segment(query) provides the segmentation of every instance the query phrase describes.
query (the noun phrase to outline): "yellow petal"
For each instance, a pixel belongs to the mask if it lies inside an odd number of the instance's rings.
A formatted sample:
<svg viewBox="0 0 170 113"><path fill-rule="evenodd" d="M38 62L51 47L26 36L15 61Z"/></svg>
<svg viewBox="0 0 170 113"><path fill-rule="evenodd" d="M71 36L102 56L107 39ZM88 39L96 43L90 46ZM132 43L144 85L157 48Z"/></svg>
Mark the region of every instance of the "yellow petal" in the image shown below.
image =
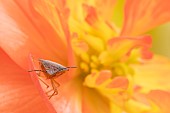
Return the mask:
<svg viewBox="0 0 170 113"><path fill-rule="evenodd" d="M135 72L134 76L134 80L135 84L136 84L142 87L142 91L147 92L150 90L155 89L157 89L170 90L170 60L164 57L159 56L155 55L152 60L148 61L146 61L143 63L139 65L133 65L133 68Z"/></svg>

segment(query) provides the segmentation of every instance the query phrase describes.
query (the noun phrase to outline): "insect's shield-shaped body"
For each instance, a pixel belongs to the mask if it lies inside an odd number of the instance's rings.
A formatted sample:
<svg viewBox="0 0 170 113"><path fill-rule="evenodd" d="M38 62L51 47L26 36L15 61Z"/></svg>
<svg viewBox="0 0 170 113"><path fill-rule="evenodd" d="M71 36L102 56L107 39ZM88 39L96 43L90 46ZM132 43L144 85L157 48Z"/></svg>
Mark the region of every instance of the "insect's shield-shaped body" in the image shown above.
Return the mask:
<svg viewBox="0 0 170 113"><path fill-rule="evenodd" d="M44 70L44 72L45 70L47 74L49 74L47 78L57 77L62 74L66 71L70 70L66 67L62 65L55 62L49 60L39 59L39 63L40 62L42 66L41 66Z"/></svg>
<svg viewBox="0 0 170 113"><path fill-rule="evenodd" d="M49 60L39 59L40 68L38 69L30 70L27 72L33 72L33 71L37 72L38 77L41 82L42 83L47 86L48 90L50 87L50 90L46 91L47 96L48 94L49 99L53 96L58 94L58 90L57 90L60 85L55 79L56 78L63 74L64 73L70 69L68 68L77 68L73 66L74 67L66 67L62 65L55 62ZM46 79L46 80L44 79L45 77ZM50 83L47 82L50 81ZM53 92L53 93L50 92L54 91ZM45 88L44 90L46 90Z"/></svg>

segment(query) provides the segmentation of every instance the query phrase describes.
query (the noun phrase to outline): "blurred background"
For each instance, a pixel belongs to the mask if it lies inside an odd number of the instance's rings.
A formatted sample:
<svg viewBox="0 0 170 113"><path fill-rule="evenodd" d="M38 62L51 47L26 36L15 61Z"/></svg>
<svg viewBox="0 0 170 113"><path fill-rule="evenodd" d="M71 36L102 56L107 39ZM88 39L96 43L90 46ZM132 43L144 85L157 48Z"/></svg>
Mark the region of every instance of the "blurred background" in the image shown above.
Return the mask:
<svg viewBox="0 0 170 113"><path fill-rule="evenodd" d="M161 26L155 28L148 32L149 35L150 33L153 37L153 44L152 51L153 51L158 54L160 54L166 56L170 58L170 21L169 23L161 25Z"/></svg>

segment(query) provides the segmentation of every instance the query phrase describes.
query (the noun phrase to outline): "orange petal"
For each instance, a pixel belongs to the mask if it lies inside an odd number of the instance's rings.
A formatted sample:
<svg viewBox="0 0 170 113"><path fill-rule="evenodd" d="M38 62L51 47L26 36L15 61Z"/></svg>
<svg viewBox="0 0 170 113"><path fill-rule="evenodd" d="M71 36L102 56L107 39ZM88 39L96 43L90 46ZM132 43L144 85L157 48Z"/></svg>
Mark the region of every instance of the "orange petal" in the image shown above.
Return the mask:
<svg viewBox="0 0 170 113"><path fill-rule="evenodd" d="M35 55L40 58L51 59L53 59L58 62L62 64L66 64L67 60L67 54L66 41L63 41L58 33L51 26L46 19L45 19L33 9L33 5L28 1L10 1L2 0L1 3L0 7L1 12L0 19L1 24L0 29L1 36L0 37L0 42L1 46L6 53L18 64L24 68L28 69L27 62L29 52L30 53L34 55ZM63 31L67 31L65 29L65 27ZM66 38L67 37L62 37L62 38ZM18 54L15 53L20 53Z"/></svg>
<svg viewBox="0 0 170 113"><path fill-rule="evenodd" d="M163 91L159 90L153 90L148 94L148 98L152 100L155 104L159 106L161 110L161 113L170 113L170 108L169 110L170 106L170 103L169 105L170 99L170 92Z"/></svg>
<svg viewBox="0 0 170 113"><path fill-rule="evenodd" d="M0 107L0 112L3 113L8 113L12 112L21 113L56 113L54 109L53 108L49 106L47 107L46 103L45 103L35 87L32 82L28 73L28 72L25 71L13 62L5 52L0 49L0 56L1 60L0 71L0 84L1 82L0 89L0 93L1 91L0 98L1 102Z"/></svg>
<svg viewBox="0 0 170 113"><path fill-rule="evenodd" d="M108 84L107 88L116 88L127 89L129 84L129 82L127 78L123 77L117 77L113 79L113 81L109 84Z"/></svg>
<svg viewBox="0 0 170 113"><path fill-rule="evenodd" d="M142 36L138 37L115 37L109 40L108 43L107 51L104 51L100 54L99 59L102 64L107 65L111 65L109 64L115 61L124 61L122 62L129 60L130 58L134 60L134 61L139 59L139 57L143 58L144 59L148 59L152 58L152 54L149 50L151 46L152 42L151 44L152 41L150 36Z"/></svg>
<svg viewBox="0 0 170 113"><path fill-rule="evenodd" d="M85 11L86 9L87 15L85 19L89 25L93 25L95 22L96 24L96 22L98 19L96 9L94 7L86 5L85 3L84 6L83 4Z"/></svg>
<svg viewBox="0 0 170 113"><path fill-rule="evenodd" d="M96 7L98 11L99 15L100 13L102 17L107 20L111 20L113 16L113 11L116 1L117 0L97 0L96 3Z"/></svg>
<svg viewBox="0 0 170 113"><path fill-rule="evenodd" d="M83 97L82 102L83 100L82 105L82 109L83 113L110 113L109 102L107 102L108 100L97 92L96 90L88 88L84 88L83 91L82 95L83 93L82 99Z"/></svg>
<svg viewBox="0 0 170 113"><path fill-rule="evenodd" d="M108 79L109 79L113 76L112 75L111 71L106 70L102 70L99 75L95 82L96 82L97 85L100 85L101 84Z"/></svg>
<svg viewBox="0 0 170 113"><path fill-rule="evenodd" d="M123 18L123 14L124 10L123 10L125 2L124 0L97 0L96 3L96 7L97 11L101 18L105 19L103 20L105 21L111 26L116 29L115 26L115 25L119 28L123 27L122 26Z"/></svg>
<svg viewBox="0 0 170 113"><path fill-rule="evenodd" d="M159 56L155 55L150 61L146 61L139 65L133 65L134 73L134 80L135 84L139 85L142 89L142 91L147 92L154 89L167 90L169 90L170 88L170 60L164 57Z"/></svg>
<svg viewBox="0 0 170 113"><path fill-rule="evenodd" d="M127 36L132 36L139 35L150 30L151 29L159 25L170 21L170 13L169 0L163 0L165 1L160 0L154 1L156 0L140 0L142 1L134 0L128 0L126 1L125 10L125 17L124 26L122 30L121 35Z"/></svg>
<svg viewBox="0 0 170 113"><path fill-rule="evenodd" d="M65 74L63 74L55 79L55 80L59 85L60 83L60 87L57 87L57 90L58 94L53 96L49 99L49 96L55 91L50 89L54 89L52 87L51 79L46 79L46 77L43 77L43 73L39 73L41 77L37 76L37 74L35 71L31 72L30 71L31 77L33 81L40 93L44 100L48 106L53 106L54 110L60 113L81 113L81 110L80 89L82 89L78 87L81 85L77 84L76 85L77 81L70 80L70 78ZM39 65L33 62L30 62L32 67L30 68L33 69L37 69L35 68ZM65 73L69 74L68 75L70 74L69 71ZM47 89L47 85L49 86ZM49 92L50 90L52 91L50 92Z"/></svg>
<svg viewBox="0 0 170 113"><path fill-rule="evenodd" d="M112 51L112 54L115 54L114 57L121 58L123 56L130 56L131 52L132 51L137 48L139 48L141 52L141 57L145 59L149 59L152 58L152 54L149 50L151 46L152 42L151 37L149 36L143 36L135 38L133 37L124 37L112 38L112 39L108 41L108 43Z"/></svg>
<svg viewBox="0 0 170 113"><path fill-rule="evenodd" d="M45 102L49 107L52 106L53 106L53 107L57 113L81 113L81 103L80 88L76 88L80 86L78 85L74 82L73 81L70 85L67 80L67 83L62 83L64 82L58 79L55 81L59 81L60 87L57 88L58 92L58 94L51 97L49 101L49 97L48 99L46 92L48 92L49 88L48 88L43 84L41 84L41 81L39 81L36 73L31 73L31 77L32 77L34 83L36 84L37 88L39 91ZM47 85L51 85L52 84L47 81L49 80L44 80L45 83L50 83Z"/></svg>
<svg viewBox="0 0 170 113"><path fill-rule="evenodd" d="M60 86L58 90L59 92L59 94L55 97L50 100L54 107L58 113L85 113L83 112L82 111L82 91L81 93L82 89L80 88L82 88L80 84L76 81L73 81L65 84L61 84L61 88Z"/></svg>

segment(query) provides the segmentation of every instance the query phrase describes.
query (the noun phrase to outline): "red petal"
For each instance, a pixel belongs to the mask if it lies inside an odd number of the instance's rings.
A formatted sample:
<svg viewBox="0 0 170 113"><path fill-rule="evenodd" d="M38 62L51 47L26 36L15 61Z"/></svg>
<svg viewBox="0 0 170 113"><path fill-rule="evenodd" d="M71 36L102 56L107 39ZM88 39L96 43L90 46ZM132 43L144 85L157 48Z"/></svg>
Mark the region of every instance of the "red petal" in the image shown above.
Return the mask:
<svg viewBox="0 0 170 113"><path fill-rule="evenodd" d="M170 13L169 0L149 0L139 0L141 1L135 0L128 0L126 1L125 10L125 16L124 27L123 27L121 35L128 36L126 35L130 36L139 35L150 30L151 29L159 25L170 21Z"/></svg>
<svg viewBox="0 0 170 113"><path fill-rule="evenodd" d="M1 60L0 71L0 84L1 82L0 89L0 93L1 91L0 98L1 102L0 107L0 112L3 113L9 113L13 112L18 113L56 113L55 111L47 107L46 103L43 100L40 96L37 90L33 84L28 73L28 72L25 71L17 65L7 56L1 48L0 51L0 56Z"/></svg>
<svg viewBox="0 0 170 113"><path fill-rule="evenodd" d="M169 110L170 106L170 103L169 105L170 99L170 93L165 91L158 90L154 90L152 91L148 94L148 97L156 104L161 108L161 113L170 113L170 108Z"/></svg>
<svg viewBox="0 0 170 113"><path fill-rule="evenodd" d="M29 52L30 53L34 55L35 55L40 58L49 59L53 59L58 62L62 64L66 64L67 60L67 54L66 41L61 40L60 36L43 17L34 10L33 7L30 2L30 1L23 0L25 1L10 1L2 0L1 3L1 9L0 7L1 12L0 19L1 24L0 28L1 32L0 42L1 46L6 52L16 63L25 68L28 69L27 62ZM65 31L65 27L64 30L62 31ZM66 37L61 37L64 38ZM18 53L20 54L15 54Z"/></svg>

